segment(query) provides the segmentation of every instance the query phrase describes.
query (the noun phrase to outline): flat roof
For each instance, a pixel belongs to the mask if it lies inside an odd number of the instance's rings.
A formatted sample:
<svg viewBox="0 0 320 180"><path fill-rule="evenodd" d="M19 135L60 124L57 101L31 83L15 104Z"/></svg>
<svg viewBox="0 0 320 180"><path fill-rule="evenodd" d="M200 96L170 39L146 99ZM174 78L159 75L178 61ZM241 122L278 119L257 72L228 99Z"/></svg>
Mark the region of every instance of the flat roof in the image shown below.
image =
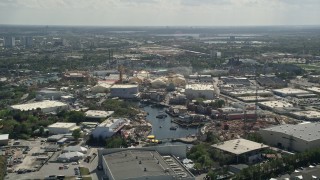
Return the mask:
<svg viewBox="0 0 320 180"><path fill-rule="evenodd" d="M212 91L214 90L214 86L210 84L187 84L185 89L198 90L212 90Z"/></svg>
<svg viewBox="0 0 320 180"><path fill-rule="evenodd" d="M188 172L184 167L171 156L161 156L157 151L147 150L127 150L108 154L103 157L110 171L111 175L114 179L125 179L130 178L134 179L146 177L159 176L175 176L180 176L181 179L193 177L193 175ZM146 171L143 170L146 168Z"/></svg>
<svg viewBox="0 0 320 180"><path fill-rule="evenodd" d="M308 91L315 92L316 93L320 93L320 88L318 87L310 87L306 88Z"/></svg>
<svg viewBox="0 0 320 180"><path fill-rule="evenodd" d="M283 88L281 89L274 89L273 92L281 93L284 94L288 95L301 94L309 94L309 92L305 90L293 88Z"/></svg>
<svg viewBox="0 0 320 180"><path fill-rule="evenodd" d="M244 96L242 97L238 97L238 99L245 101L250 101L257 100L255 99L262 101L262 100L266 100L270 99L267 97L259 96L255 97L257 96Z"/></svg>
<svg viewBox="0 0 320 180"><path fill-rule="evenodd" d="M59 122L52 124L47 127L56 128L71 128L77 125L75 124L77 123L68 123Z"/></svg>
<svg viewBox="0 0 320 180"><path fill-rule="evenodd" d="M235 139L212 145L212 147L234 154L238 155L243 154L248 152L265 148L270 147L268 146L263 144L240 138L239 139Z"/></svg>
<svg viewBox="0 0 320 180"><path fill-rule="evenodd" d="M307 123L303 123L295 125L290 124L275 126L261 130L264 131L268 131L281 133L289 135L306 141L312 141L320 139L320 123L316 123L306 122Z"/></svg>
<svg viewBox="0 0 320 180"><path fill-rule="evenodd" d="M316 111L298 111L296 112L292 112L292 114L299 116L301 116L306 117L311 119L314 118L320 118L320 112Z"/></svg>
<svg viewBox="0 0 320 180"><path fill-rule="evenodd" d="M126 121L123 119L114 119L110 118L104 121L100 124L99 123L98 127L110 127L114 125L115 124L120 124Z"/></svg>
<svg viewBox="0 0 320 180"><path fill-rule="evenodd" d="M115 112L113 111L105 111L93 110L89 110L85 112L86 117L97 118L105 118L110 116Z"/></svg>
<svg viewBox="0 0 320 180"><path fill-rule="evenodd" d="M137 88L138 86L139 85L131 84L116 84L112 86L111 89L114 88Z"/></svg>
<svg viewBox="0 0 320 180"><path fill-rule="evenodd" d="M265 102L259 102L259 104L260 104L267 107L272 108L281 108L292 107L294 106L290 103L283 101L267 101Z"/></svg>
<svg viewBox="0 0 320 180"><path fill-rule="evenodd" d="M37 110L35 109L40 108L42 109L56 107L67 106L67 104L57 101L54 101L46 100L44 101L31 103L15 105L11 106L11 108L16 109L18 109L22 111Z"/></svg>
<svg viewBox="0 0 320 180"><path fill-rule="evenodd" d="M0 134L0 140L8 140L9 138L9 134Z"/></svg>

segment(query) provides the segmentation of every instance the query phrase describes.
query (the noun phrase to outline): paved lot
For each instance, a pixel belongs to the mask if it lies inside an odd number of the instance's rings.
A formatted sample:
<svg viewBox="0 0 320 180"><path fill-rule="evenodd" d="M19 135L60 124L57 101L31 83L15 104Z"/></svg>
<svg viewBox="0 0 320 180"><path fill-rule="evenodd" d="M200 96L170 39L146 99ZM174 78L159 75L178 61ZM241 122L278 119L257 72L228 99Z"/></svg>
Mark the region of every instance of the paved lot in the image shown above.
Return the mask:
<svg viewBox="0 0 320 180"><path fill-rule="evenodd" d="M35 172L22 174L12 173L9 174L7 179L17 180L36 179L44 179L44 177L46 177L50 175L59 175L72 176L76 176L75 173L74 169L75 167L79 167L79 165L73 165L70 163L47 163L49 164L45 164L39 171ZM67 169L59 170L59 167L63 166L63 164L68 164L69 166L69 168Z"/></svg>
<svg viewBox="0 0 320 180"><path fill-rule="evenodd" d="M87 155L91 155L94 159L89 163L87 163L82 160L79 160L80 164L76 165L72 165L72 163L62 163L50 162L44 165L43 166L39 171L29 173L21 174L13 173L9 173L6 178L7 179L17 180L38 179L43 179L48 176L51 175L64 175L67 177L77 176L75 174L74 168L77 167L85 167L89 168L90 174L93 180L100 180L103 175L103 171L99 171L96 169L98 164L98 157L93 157L93 153L97 153L97 149L95 148L90 148L88 151ZM59 167L61 167L65 164L69 164L69 168L67 169L59 170ZM27 159L25 164L29 164ZM59 152L56 153L59 154ZM36 147L35 150L37 149Z"/></svg>

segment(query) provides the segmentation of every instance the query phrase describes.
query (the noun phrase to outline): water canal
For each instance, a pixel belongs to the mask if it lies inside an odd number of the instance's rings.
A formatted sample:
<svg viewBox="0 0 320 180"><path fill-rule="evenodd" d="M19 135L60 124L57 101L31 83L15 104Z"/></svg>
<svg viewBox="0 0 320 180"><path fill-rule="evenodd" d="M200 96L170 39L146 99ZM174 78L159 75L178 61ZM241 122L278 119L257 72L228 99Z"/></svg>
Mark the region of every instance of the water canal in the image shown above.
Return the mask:
<svg viewBox="0 0 320 180"><path fill-rule="evenodd" d="M176 124L171 122L171 118L169 115L165 118L161 119L156 118L157 115L162 114L167 114L163 111L166 109L162 108L155 107L149 106L147 106L143 108L145 112L149 113L148 114L146 118L152 125L152 130L151 135L155 135L156 139L162 140L166 141L166 140L179 138L186 137L190 135L194 135L198 133L198 128L188 128L180 127L180 126ZM177 129L175 130L170 130L170 127L177 127Z"/></svg>

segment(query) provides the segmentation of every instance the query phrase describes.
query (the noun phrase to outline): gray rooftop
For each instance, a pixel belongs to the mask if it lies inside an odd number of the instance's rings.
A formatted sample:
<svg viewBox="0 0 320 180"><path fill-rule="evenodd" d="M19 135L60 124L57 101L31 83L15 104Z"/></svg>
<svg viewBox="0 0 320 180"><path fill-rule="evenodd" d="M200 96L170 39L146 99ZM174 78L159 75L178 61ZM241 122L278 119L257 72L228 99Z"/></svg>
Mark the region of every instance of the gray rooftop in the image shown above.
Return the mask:
<svg viewBox="0 0 320 180"><path fill-rule="evenodd" d="M139 150L126 150L124 151L104 155L104 160L105 160L110 171L114 179L126 179L130 178L134 179L139 178L157 176L161 176L164 178L180 177L181 179L194 176L188 172L184 167L171 156L161 156L157 151L153 151L145 150L147 151ZM146 171L143 170L146 168Z"/></svg>
<svg viewBox="0 0 320 180"><path fill-rule="evenodd" d="M268 146L263 144L254 142L249 140L238 138L240 139L235 139L212 145L212 147L237 155L243 154L249 152L261 149L267 148Z"/></svg>
<svg viewBox="0 0 320 180"><path fill-rule="evenodd" d="M320 123L312 123L306 122L308 123L304 123L295 125L289 124L271 127L262 130L277 132L286 134L291 135L296 138L298 138L307 141L313 141L319 139L320 139Z"/></svg>

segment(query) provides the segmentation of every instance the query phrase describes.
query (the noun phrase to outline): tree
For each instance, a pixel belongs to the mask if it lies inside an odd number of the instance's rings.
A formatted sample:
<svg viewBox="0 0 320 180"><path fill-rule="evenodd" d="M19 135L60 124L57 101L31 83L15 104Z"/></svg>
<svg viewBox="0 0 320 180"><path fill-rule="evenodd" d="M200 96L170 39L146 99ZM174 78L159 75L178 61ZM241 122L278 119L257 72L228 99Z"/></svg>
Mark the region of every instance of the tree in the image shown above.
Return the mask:
<svg viewBox="0 0 320 180"><path fill-rule="evenodd" d="M83 122L85 120L85 116L83 112L77 111L70 111L67 116L68 116L68 121L78 123Z"/></svg>
<svg viewBox="0 0 320 180"><path fill-rule="evenodd" d="M80 137L81 135L81 130L79 129L77 129L73 131L72 134L72 135L77 142Z"/></svg>

